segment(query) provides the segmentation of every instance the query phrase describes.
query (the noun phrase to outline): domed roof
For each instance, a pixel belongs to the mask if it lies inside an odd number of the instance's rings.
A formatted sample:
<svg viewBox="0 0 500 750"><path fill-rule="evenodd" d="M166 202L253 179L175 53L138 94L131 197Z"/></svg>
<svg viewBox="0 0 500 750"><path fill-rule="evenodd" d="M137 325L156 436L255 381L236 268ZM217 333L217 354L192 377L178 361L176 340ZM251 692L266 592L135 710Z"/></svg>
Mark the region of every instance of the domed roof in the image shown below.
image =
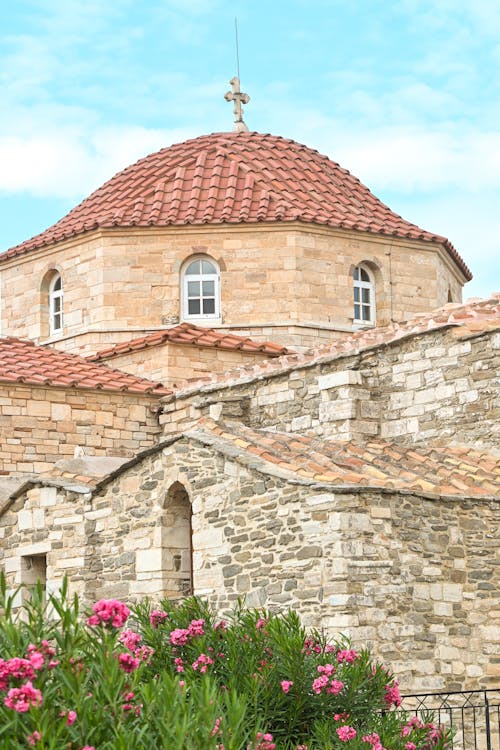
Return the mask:
<svg viewBox="0 0 500 750"><path fill-rule="evenodd" d="M12 257L97 228L169 226L216 224L269 223L295 221L443 244L467 278L471 278L470 270L446 238L425 231L394 213L346 170L316 151L288 139L261 133L233 132L206 135L163 149L140 160L117 174L50 228L4 253L1 258Z"/></svg>

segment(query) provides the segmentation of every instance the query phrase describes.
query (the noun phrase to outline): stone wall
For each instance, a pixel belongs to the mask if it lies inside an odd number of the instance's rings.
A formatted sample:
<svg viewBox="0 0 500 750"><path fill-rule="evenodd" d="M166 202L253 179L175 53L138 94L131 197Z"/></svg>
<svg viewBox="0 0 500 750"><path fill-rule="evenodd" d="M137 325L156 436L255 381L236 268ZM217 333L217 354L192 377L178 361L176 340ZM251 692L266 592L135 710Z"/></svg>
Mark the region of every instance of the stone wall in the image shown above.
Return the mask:
<svg viewBox="0 0 500 750"><path fill-rule="evenodd" d="M450 327L412 336L356 354L322 358L307 366L298 364L280 372L247 377L233 384L202 387L199 392L174 395L164 399L160 418L165 435L204 416L238 419L253 427L301 433L310 431L331 439L351 439L356 437L375 436L409 442L439 438L493 446L498 445L500 430L500 404L499 373L500 333L493 331L462 337L458 328Z"/></svg>
<svg viewBox="0 0 500 750"><path fill-rule="evenodd" d="M158 405L158 398L127 393L56 388L0 383L0 470L13 473L43 472L59 459L73 456L76 447L81 447L87 455L102 455L131 456L138 451L154 444L159 432L158 419L153 411Z"/></svg>
<svg viewBox="0 0 500 750"><path fill-rule="evenodd" d="M353 327L352 269L363 261L371 267L376 280L377 324L409 318L419 311L427 311L445 303L450 291L455 301L459 301L464 278L440 245L297 224L258 225L223 227L176 227L120 230L99 230L2 262L2 321L4 334L57 343L58 347L72 351L94 352L116 330L120 341L123 330L138 334L180 321L180 276L183 262L195 254L206 254L218 262L221 271L221 323L257 331L261 336L263 327L307 324L337 327L342 331ZM62 274L64 293L64 329L62 335L49 339L44 321L47 317L47 296L41 289L43 279L52 268ZM298 328L295 341L287 340L288 345L301 345L300 334L308 332Z"/></svg>
<svg viewBox="0 0 500 750"><path fill-rule="evenodd" d="M498 665L492 657L498 647L499 633L495 593L498 586L497 547L499 514L497 505L486 501L432 498L389 491L340 492L333 486L287 479L252 466L220 447L186 438L175 439L105 484L93 496L49 488L32 488L0 517L4 569L12 583L22 580L24 556L45 555L48 585L54 588L67 572L73 588L84 594L88 601L111 596L129 600L145 595L173 594L172 571L178 570L178 585L189 578L188 567L192 564L195 593L208 598L221 612L243 595L248 605L298 610L306 625L326 629L330 634L349 633L357 645L368 645L399 674L405 691L488 687L498 680ZM173 486L185 490L192 507L192 563L171 517L170 501Z"/></svg>

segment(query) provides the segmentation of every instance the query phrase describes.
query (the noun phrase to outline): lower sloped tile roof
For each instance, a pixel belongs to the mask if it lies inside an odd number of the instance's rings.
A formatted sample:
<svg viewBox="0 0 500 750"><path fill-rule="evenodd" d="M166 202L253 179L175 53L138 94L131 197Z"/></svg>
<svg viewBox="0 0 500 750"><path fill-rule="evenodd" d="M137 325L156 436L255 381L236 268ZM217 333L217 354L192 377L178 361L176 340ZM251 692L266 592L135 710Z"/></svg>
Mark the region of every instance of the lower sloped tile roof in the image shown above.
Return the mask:
<svg viewBox="0 0 500 750"><path fill-rule="evenodd" d="M248 337L241 336L230 333L226 333L185 322L166 330L162 330L109 347L86 358L91 361L100 361L124 354L168 343L204 347L209 347L232 351L238 351L249 353L261 354L271 358L288 354L293 351L283 346L269 342L257 342Z"/></svg>
<svg viewBox="0 0 500 750"><path fill-rule="evenodd" d="M11 337L0 337L0 382L81 389L95 389L107 391L118 391L162 397L172 392L160 383L119 371L98 363L94 363L76 355L43 346L37 346L33 342Z"/></svg>
<svg viewBox="0 0 500 750"><path fill-rule="evenodd" d="M99 492L119 475L138 465L147 458L178 442L186 441L207 446L251 469L294 483L327 487L336 493L377 492L416 495L429 498L491 500L500 500L500 455L489 450L463 445L448 445L438 441L407 446L379 439L368 440L364 443L326 440L319 437L251 429L238 422L217 423L204 417L188 430L170 436L160 443L139 453L131 459L88 457L60 462L41 475L26 477L21 487L12 487L7 504L29 487L35 485L56 485L68 491Z"/></svg>
<svg viewBox="0 0 500 750"><path fill-rule="evenodd" d="M219 449L226 450L234 456L242 457L255 468L277 470L290 477L328 484L345 489L381 489L436 496L483 498L500 497L500 456L486 450L463 445L451 446L438 441L407 446L378 439L367 440L363 443L325 440L318 437L251 429L239 423L220 424L205 418L186 434Z"/></svg>

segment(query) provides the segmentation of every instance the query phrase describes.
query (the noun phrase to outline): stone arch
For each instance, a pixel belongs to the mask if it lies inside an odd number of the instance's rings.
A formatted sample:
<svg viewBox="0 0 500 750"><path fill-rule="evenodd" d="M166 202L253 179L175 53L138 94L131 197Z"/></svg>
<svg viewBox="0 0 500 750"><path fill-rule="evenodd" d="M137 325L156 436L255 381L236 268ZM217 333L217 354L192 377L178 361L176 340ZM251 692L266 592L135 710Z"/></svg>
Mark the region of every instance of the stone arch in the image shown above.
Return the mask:
<svg viewBox="0 0 500 750"><path fill-rule="evenodd" d="M161 532L160 536L162 564L163 592L165 596L174 597L187 596L193 594L193 558L192 535L192 507L187 490L179 481L175 481L170 486L166 494L161 515Z"/></svg>

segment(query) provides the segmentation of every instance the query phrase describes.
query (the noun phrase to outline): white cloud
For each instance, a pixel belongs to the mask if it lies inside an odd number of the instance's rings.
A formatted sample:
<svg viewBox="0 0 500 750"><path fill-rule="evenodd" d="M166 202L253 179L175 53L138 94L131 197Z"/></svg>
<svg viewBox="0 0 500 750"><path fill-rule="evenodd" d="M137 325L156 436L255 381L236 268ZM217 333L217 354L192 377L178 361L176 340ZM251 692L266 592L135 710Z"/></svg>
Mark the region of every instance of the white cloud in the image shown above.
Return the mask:
<svg viewBox="0 0 500 750"><path fill-rule="evenodd" d="M0 175L0 191L11 192L27 192L36 196L72 198L79 199L98 187L117 172L138 159L171 143L191 137L194 133L186 129L153 130L137 127L99 128L83 137L69 131L28 137L7 136L0 139L0 161L2 168Z"/></svg>

